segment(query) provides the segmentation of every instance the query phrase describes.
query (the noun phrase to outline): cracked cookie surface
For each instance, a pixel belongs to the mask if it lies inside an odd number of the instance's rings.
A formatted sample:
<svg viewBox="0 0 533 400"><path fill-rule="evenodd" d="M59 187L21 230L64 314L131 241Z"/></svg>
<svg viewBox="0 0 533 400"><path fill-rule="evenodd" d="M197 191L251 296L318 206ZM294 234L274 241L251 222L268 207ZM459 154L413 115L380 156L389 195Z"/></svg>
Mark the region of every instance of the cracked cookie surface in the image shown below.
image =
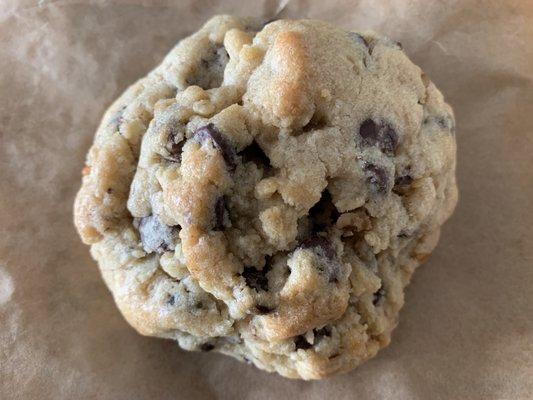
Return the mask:
<svg viewBox="0 0 533 400"><path fill-rule="evenodd" d="M344 32L323 22L279 20L264 26L253 20L218 15L192 36L181 41L150 74L130 87L106 112L87 157L82 186L75 201L75 223L82 240L88 244L118 307L130 324L142 334L174 339L186 350L218 351L292 378L316 379L354 368L388 344L404 300L404 290L415 268L428 257L438 240L441 225L451 215L456 203L454 118L452 110L425 74L406 57L398 43L371 33Z"/></svg>

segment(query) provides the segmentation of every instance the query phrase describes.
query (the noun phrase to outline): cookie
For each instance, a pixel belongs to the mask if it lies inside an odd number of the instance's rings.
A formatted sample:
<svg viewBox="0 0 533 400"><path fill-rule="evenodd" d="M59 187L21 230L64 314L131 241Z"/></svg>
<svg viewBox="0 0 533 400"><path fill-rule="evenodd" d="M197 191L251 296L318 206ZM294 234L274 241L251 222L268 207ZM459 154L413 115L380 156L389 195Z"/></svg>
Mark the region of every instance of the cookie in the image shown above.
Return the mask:
<svg viewBox="0 0 533 400"><path fill-rule="evenodd" d="M152 72L129 88L106 112L91 147L74 207L75 224L83 241L88 244L121 313L140 334L175 339L183 349L221 352L290 378L316 379L354 368L388 344L404 300L404 290L415 268L428 257L438 240L441 225L450 216L456 203L454 115L433 83L405 56L400 44L372 33L346 32L316 20L278 20L264 26L253 20L217 15L193 35L181 41Z"/></svg>

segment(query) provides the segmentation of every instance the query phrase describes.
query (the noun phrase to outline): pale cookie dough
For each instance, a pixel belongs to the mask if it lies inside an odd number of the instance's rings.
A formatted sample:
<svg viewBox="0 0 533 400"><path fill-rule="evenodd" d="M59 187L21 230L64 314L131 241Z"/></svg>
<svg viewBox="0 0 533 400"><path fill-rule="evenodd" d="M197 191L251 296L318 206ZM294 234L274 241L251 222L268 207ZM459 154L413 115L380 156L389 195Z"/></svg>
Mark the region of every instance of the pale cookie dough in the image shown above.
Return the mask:
<svg viewBox="0 0 533 400"><path fill-rule="evenodd" d="M345 32L320 21L276 21L264 26L251 20L218 15L192 36L180 42L154 71L128 89L106 112L83 170L83 183L75 203L75 223L83 241L88 244L123 316L142 334L174 339L185 349L221 352L290 378L315 379L356 367L388 344L404 300L404 290L415 268L428 257L438 239L440 227L453 211L456 202L454 117L451 109L426 75L405 56L400 44L371 33Z"/></svg>

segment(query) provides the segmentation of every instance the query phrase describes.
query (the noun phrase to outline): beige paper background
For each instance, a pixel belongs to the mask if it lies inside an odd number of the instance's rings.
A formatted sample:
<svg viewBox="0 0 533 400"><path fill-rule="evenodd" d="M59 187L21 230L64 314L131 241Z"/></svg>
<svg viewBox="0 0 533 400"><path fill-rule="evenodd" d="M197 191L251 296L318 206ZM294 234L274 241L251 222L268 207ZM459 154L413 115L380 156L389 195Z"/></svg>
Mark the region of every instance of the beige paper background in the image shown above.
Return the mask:
<svg viewBox="0 0 533 400"><path fill-rule="evenodd" d="M80 242L71 223L71 209L85 155L104 109L131 83L149 71L179 39L197 29L210 15L223 12L271 17L278 2L216 1L149 2L145 1L18 1L0 1L0 399L323 399L533 399L533 3L529 1L312 1L290 1L282 16L323 18L348 29L381 31L402 42L407 53L437 83L455 109L457 119L458 171L461 199L455 214L444 229L440 245L427 263L415 275L391 346L358 370L320 382L292 381L258 370L221 355L182 352L175 343L138 336L119 315L88 251Z"/></svg>

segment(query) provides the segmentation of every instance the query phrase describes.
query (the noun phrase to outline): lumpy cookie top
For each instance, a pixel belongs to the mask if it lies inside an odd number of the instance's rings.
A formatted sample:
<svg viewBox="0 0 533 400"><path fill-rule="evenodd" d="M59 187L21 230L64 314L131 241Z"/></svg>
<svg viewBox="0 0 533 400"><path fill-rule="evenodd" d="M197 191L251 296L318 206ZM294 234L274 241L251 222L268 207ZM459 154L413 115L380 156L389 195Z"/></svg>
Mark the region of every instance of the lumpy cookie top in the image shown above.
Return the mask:
<svg viewBox="0 0 533 400"><path fill-rule="evenodd" d="M403 291L415 267L427 257L437 242L440 227L456 204L454 119L451 109L423 72L409 60L398 43L371 33L345 32L323 22L278 20L265 26L251 20L220 16L211 19L200 31L180 42L157 68L126 91L105 114L83 170L83 183L75 203L75 223L84 242L88 243L121 312L140 333L176 339L184 349L217 350L289 377L318 378L355 367L388 343L403 301Z"/></svg>

